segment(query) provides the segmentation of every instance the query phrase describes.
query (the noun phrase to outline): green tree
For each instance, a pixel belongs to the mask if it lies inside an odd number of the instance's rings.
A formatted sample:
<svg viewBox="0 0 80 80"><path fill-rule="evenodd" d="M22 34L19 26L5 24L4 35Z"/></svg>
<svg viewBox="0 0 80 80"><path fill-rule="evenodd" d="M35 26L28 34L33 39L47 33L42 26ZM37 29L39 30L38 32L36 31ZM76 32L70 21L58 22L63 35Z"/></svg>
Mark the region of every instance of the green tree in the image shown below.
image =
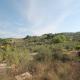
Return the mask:
<svg viewBox="0 0 80 80"><path fill-rule="evenodd" d="M58 35L54 37L53 40L54 43L61 43L67 41L67 37L63 35Z"/></svg>

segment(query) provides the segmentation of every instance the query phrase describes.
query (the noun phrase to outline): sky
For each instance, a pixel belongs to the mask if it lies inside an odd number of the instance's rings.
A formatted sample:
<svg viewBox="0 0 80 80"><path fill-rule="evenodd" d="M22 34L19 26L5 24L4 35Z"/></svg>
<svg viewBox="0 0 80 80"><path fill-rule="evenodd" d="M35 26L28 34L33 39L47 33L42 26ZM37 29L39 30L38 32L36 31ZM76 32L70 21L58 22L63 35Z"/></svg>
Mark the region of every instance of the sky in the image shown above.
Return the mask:
<svg viewBox="0 0 80 80"><path fill-rule="evenodd" d="M2 38L17 37L15 38L25 37L27 35L40 35L48 33L52 33L69 32L75 32L80 31L80 0L0 0L0 37Z"/></svg>

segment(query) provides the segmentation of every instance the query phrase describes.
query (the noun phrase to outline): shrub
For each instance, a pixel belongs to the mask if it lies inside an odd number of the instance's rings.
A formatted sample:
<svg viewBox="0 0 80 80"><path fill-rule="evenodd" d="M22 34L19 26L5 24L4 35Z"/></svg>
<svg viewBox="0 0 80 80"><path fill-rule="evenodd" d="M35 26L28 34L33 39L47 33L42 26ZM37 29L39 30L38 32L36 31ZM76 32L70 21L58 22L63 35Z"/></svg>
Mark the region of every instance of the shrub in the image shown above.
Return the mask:
<svg viewBox="0 0 80 80"><path fill-rule="evenodd" d="M74 48L77 50L80 50L80 45L78 45Z"/></svg>
<svg viewBox="0 0 80 80"><path fill-rule="evenodd" d="M39 53L35 56L34 57L35 60L40 62L44 62L50 60L52 55L50 54L52 54L51 50L47 47L41 47L37 50L38 52Z"/></svg>
<svg viewBox="0 0 80 80"><path fill-rule="evenodd" d="M53 51L52 56L52 60L56 60L54 59L58 60L61 60L63 56L64 51L62 49L54 48Z"/></svg>
<svg viewBox="0 0 80 80"><path fill-rule="evenodd" d="M72 59L69 55L65 54L63 54L62 61L64 62L72 60Z"/></svg>

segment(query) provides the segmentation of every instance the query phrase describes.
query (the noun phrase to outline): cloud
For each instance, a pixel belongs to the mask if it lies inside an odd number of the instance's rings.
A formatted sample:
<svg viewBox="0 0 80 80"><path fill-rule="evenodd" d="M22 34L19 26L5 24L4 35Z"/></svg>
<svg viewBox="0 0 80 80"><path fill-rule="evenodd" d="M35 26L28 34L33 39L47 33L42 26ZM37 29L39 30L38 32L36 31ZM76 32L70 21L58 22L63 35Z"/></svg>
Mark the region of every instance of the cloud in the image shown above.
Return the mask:
<svg viewBox="0 0 80 80"><path fill-rule="evenodd" d="M24 35L25 30L23 32L21 32L21 29L23 29L21 28L23 26L22 24L18 24L16 23L16 24L14 24L6 21L2 21L0 22L0 36L1 38L7 38L7 37L24 37L25 35ZM16 30L15 27L16 27ZM19 26L19 27L18 27ZM21 26L21 27L20 27ZM21 29L20 29L21 28Z"/></svg>
<svg viewBox="0 0 80 80"><path fill-rule="evenodd" d="M47 24L49 25L42 26L38 28L33 29L32 33L34 34L32 35L41 35L47 33L55 33L56 31L56 26L53 25L55 24Z"/></svg>
<svg viewBox="0 0 80 80"><path fill-rule="evenodd" d="M2 25L5 29L10 26L11 26L15 28L15 29L12 30L14 31L10 30L12 31L8 30L2 30L3 32L4 33L0 32L3 34L7 33L5 34L8 34L5 36L9 36L8 35L12 37L20 37L24 36L28 34L36 35L40 35L46 33L54 33L58 32L61 26L64 22L66 18L72 14L72 9L71 11L72 4L74 0L19 0L21 1L15 0L9 0L11 4L18 13L19 14L21 18L23 18L26 23L25 25L19 25L19 28L18 26L17 28L18 25L15 25L11 23L10 25L8 23L5 24L7 24L6 26Z"/></svg>
<svg viewBox="0 0 80 80"><path fill-rule="evenodd" d="M34 27L32 28L39 27L43 26L44 28L43 24L44 25L46 26L47 25L45 24L50 25L50 20L52 23L51 24L57 25L58 24L59 25L64 22L64 19L71 14L70 9L70 5L72 1L73 0L67 0L63 1L65 0L59 0L61 1L57 0L56 2L53 0L45 0L45 2L42 0L38 1L40 0L28 0L24 3L28 4L27 3L29 4L27 6L23 6L23 8L25 9L21 10L22 16L24 16L26 19L27 20L32 24L31 28ZM54 26L52 27L56 27L58 26ZM48 21L49 24L47 24ZM41 4L43 5L38 5Z"/></svg>
<svg viewBox="0 0 80 80"><path fill-rule="evenodd" d="M0 38L3 38L12 37L13 33L12 32L4 31L5 30L0 30Z"/></svg>

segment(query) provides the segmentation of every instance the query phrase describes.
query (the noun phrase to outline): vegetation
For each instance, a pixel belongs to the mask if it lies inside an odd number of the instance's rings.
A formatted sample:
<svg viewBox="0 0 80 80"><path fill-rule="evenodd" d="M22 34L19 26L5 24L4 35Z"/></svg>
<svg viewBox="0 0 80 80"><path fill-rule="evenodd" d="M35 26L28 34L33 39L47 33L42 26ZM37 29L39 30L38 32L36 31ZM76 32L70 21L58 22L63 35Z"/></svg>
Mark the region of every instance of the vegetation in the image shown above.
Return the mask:
<svg viewBox="0 0 80 80"><path fill-rule="evenodd" d="M0 39L0 63L4 63L4 61L7 65L8 66L12 68L6 70L4 74L1 74L0 72L0 80L11 80L15 80L15 76L22 73L27 72L31 73L32 77L33 76L32 80L80 80L80 32L76 32L78 33L67 33L49 34L45 34L41 36L29 36L29 35L22 39L12 39L14 38L6 39ZM6 78L7 76L7 79Z"/></svg>

